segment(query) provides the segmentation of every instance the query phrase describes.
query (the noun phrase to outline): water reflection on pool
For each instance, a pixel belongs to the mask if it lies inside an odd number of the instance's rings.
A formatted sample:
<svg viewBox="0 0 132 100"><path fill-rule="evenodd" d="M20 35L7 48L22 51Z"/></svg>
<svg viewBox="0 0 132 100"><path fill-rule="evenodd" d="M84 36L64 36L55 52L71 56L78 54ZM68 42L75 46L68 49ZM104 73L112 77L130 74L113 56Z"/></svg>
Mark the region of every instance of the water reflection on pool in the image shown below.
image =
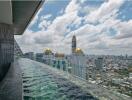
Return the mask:
<svg viewBox="0 0 132 100"><path fill-rule="evenodd" d="M21 61L20 63L22 68L23 74L23 82L24 100L98 100L92 96L92 95L85 91L81 89L81 88L70 81L62 76L63 75L59 75L53 67L51 71L51 67L34 61L21 59Z"/></svg>

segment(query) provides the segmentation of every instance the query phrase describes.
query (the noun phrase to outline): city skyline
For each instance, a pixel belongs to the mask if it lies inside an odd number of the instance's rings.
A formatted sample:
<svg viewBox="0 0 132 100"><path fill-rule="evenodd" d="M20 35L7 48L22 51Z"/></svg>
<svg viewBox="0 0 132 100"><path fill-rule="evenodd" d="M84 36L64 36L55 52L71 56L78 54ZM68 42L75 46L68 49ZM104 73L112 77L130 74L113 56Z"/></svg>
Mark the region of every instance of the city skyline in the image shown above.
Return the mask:
<svg viewBox="0 0 132 100"><path fill-rule="evenodd" d="M90 100L131 100L132 98L132 27L132 0L48 0L26 1L17 1L11 0L9 1L1 1L0 4L0 73L0 100Z"/></svg>
<svg viewBox="0 0 132 100"><path fill-rule="evenodd" d="M103 54L108 55L106 54L115 55L126 55L124 54L132 55L132 51L131 53L132 47L132 33L131 35L132 29L131 31L132 23L132 16L130 13L132 10L131 8L132 2L127 0L117 0L119 1L111 0L107 0L109 1L103 0L100 1L96 0L93 1L89 0L81 0L83 1L75 0L64 0L60 1L56 0L49 0L44 4L35 17L31 23L28 28L22 36L15 36L16 39L21 48L24 52L32 51L37 52L43 52L43 49L47 48L51 48L54 52L60 52L68 54L72 53L71 52L71 39L73 35L76 35L77 39L78 47L79 47L83 50L85 54Z"/></svg>

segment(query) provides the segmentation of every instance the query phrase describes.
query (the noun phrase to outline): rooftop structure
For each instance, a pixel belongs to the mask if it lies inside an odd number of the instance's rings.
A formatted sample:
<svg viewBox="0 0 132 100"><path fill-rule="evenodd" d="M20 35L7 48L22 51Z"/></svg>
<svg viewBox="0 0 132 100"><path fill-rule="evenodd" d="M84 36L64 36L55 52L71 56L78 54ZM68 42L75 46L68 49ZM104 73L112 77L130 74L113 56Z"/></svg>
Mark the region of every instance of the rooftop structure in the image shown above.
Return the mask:
<svg viewBox="0 0 132 100"><path fill-rule="evenodd" d="M45 49L44 54L47 55L52 54L52 52L50 48L46 48L48 49Z"/></svg>
<svg viewBox="0 0 132 100"><path fill-rule="evenodd" d="M44 0L33 0L23 1L11 0L7 0L5 1L0 1L0 23L8 24L8 25L12 26L14 31L13 34L15 34L19 35L23 34L24 31L32 20L35 15L43 3Z"/></svg>
<svg viewBox="0 0 132 100"><path fill-rule="evenodd" d="M76 49L76 44L77 46L76 41L76 37L75 34L72 38L72 53L75 53Z"/></svg>
<svg viewBox="0 0 132 100"><path fill-rule="evenodd" d="M83 55L84 54L82 50L80 48L76 48L75 50L75 54L79 55Z"/></svg>

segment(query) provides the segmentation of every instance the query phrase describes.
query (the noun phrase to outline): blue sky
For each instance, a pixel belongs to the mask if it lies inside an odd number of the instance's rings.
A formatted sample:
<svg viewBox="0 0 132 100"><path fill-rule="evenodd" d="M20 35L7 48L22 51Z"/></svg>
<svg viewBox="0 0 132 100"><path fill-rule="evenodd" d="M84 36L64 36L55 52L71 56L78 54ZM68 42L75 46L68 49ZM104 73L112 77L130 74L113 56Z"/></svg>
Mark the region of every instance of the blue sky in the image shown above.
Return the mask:
<svg viewBox="0 0 132 100"><path fill-rule="evenodd" d="M47 48L51 48L53 52L71 53L71 39L73 35L76 35L77 39L77 47L81 48L85 53L90 54L127 54L125 53L132 55L132 27L132 1L130 0L46 0L46 1L36 15L27 29L22 36L15 36L16 39L19 44L24 52L34 51L35 52L42 52Z"/></svg>

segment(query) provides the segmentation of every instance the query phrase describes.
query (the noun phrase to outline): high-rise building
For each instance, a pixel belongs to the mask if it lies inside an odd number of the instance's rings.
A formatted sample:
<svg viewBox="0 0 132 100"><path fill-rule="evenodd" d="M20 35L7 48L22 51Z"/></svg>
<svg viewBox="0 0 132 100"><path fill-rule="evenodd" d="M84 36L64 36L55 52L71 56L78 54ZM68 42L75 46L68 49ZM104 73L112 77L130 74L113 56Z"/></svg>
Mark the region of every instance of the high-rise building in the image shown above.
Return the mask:
<svg viewBox="0 0 132 100"><path fill-rule="evenodd" d="M52 60L54 56L54 55L51 49L50 48L46 48L48 49L45 49L43 57L43 60L45 64L52 65Z"/></svg>
<svg viewBox="0 0 132 100"><path fill-rule="evenodd" d="M76 50L76 38L75 34L72 38L72 54L74 54Z"/></svg>
<svg viewBox="0 0 132 100"><path fill-rule="evenodd" d="M43 58L44 54L45 53L36 53L35 56L35 60L39 62L44 62Z"/></svg>
<svg viewBox="0 0 132 100"><path fill-rule="evenodd" d="M103 59L104 58L100 57L96 59L95 62L96 67L98 70L102 70L103 64Z"/></svg>
<svg viewBox="0 0 132 100"><path fill-rule="evenodd" d="M68 63L65 57L65 55L60 53L61 54L57 53L54 55L54 59L52 61L52 66L56 68L60 69L64 71L66 71L66 69L68 65Z"/></svg>
<svg viewBox="0 0 132 100"><path fill-rule="evenodd" d="M82 48L77 48L76 37L77 36L73 35L72 40L72 53L70 61L71 59L70 64L71 62L71 73L79 77L86 79L86 60L85 62L86 59L84 54L82 50L80 49Z"/></svg>
<svg viewBox="0 0 132 100"><path fill-rule="evenodd" d="M34 52L28 52L24 54L24 57L27 58L34 60Z"/></svg>
<svg viewBox="0 0 132 100"><path fill-rule="evenodd" d="M71 64L71 68L72 66L71 72L72 74L82 78L85 79L86 79L86 56L82 55L74 54L76 55L71 55L71 62L70 60Z"/></svg>

